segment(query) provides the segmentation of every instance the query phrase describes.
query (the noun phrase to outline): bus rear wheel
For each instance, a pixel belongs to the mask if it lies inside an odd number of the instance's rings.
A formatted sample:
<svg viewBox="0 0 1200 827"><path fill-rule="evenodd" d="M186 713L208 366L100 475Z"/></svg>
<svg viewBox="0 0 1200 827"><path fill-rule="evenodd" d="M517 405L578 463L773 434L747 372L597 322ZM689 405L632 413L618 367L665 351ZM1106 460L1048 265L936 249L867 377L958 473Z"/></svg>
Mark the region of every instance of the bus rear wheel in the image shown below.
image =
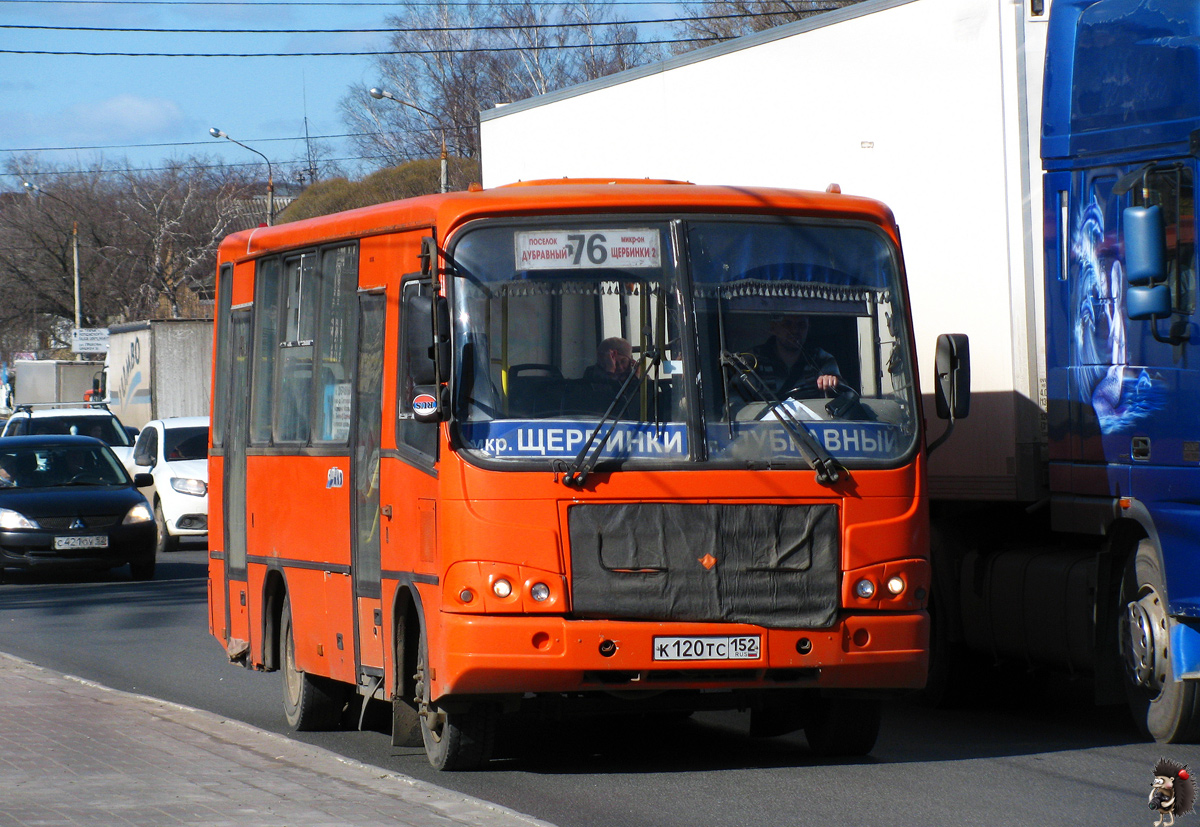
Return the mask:
<svg viewBox="0 0 1200 827"><path fill-rule="evenodd" d="M1135 721L1143 733L1162 743L1182 743L1194 741L1200 730L1200 692L1195 681L1179 681L1174 676L1170 647L1170 625L1165 584L1158 553L1153 543L1143 539L1127 565L1122 582L1120 601L1121 618L1119 647L1124 667L1126 696Z"/></svg>
<svg viewBox="0 0 1200 827"><path fill-rule="evenodd" d="M344 703L345 693L337 682L324 678L313 676L296 668L295 645L290 601L286 601L282 610L281 625L283 650L283 696L285 716L288 724L294 731L319 731L337 728Z"/></svg>
<svg viewBox="0 0 1200 827"><path fill-rule="evenodd" d="M858 757L867 755L873 748L877 740L881 724L881 702L877 700L846 698L820 698L811 701L806 711L805 735L812 753L824 757Z"/></svg>
<svg viewBox="0 0 1200 827"><path fill-rule="evenodd" d="M431 700L431 689L429 681L427 643L422 635L418 658L415 693L418 706L422 738L429 763L437 770L465 770L477 768L487 763L494 747L497 722L496 707L491 704L479 702L451 710L441 708Z"/></svg>

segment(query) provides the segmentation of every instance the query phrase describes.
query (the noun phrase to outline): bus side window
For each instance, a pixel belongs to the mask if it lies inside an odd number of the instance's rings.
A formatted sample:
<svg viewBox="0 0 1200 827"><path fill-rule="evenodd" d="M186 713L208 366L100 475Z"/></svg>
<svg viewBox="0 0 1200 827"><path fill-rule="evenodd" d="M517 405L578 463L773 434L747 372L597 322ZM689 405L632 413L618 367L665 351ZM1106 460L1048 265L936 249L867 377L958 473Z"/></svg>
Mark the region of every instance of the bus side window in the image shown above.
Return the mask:
<svg viewBox="0 0 1200 827"><path fill-rule="evenodd" d="M438 423L420 423L414 417L412 408L415 386L405 359L405 311L413 297L432 293L428 281L413 276L404 282L401 289L402 308L400 330L397 348L400 355L397 408L397 446L402 447L406 446L420 455L422 459L431 464L437 460Z"/></svg>

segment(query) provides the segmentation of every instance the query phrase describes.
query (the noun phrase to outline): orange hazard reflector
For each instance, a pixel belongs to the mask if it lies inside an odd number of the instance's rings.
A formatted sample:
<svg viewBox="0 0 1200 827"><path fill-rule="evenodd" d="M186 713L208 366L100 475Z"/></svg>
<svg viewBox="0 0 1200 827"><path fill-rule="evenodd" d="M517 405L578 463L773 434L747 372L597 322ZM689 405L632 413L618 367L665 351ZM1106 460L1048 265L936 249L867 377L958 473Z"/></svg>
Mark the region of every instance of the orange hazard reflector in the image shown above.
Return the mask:
<svg viewBox="0 0 1200 827"><path fill-rule="evenodd" d="M710 570L716 565L717 559L709 553L700 558L697 559L705 569Z"/></svg>
<svg viewBox="0 0 1200 827"><path fill-rule="evenodd" d="M1132 500L1129 498L1120 498L1119 503L1120 507L1124 510L1128 510L1132 505Z"/></svg>

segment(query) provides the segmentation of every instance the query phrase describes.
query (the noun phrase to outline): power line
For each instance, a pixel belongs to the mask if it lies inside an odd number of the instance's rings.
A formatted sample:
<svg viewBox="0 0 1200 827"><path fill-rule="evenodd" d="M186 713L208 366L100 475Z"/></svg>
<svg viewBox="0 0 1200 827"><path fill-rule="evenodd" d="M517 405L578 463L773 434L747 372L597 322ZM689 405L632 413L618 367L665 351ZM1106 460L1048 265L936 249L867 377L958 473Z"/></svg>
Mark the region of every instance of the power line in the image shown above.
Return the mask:
<svg viewBox="0 0 1200 827"><path fill-rule="evenodd" d="M203 141L149 143L143 144L98 145L80 146L40 147L16 148L12 149L0 148L0 152L20 153L25 152L76 151L115 149L135 149L198 146L204 145L214 146L213 140ZM309 136L308 140L330 140L346 138L363 137L377 133L345 133L331 135ZM295 137L259 138L246 138L246 142L255 143L298 141L307 140L302 136Z"/></svg>
<svg viewBox="0 0 1200 827"><path fill-rule="evenodd" d="M676 44L718 41L726 38L712 36L699 38L669 39L627 42L564 44L554 44L533 46L508 46L448 49L408 50L269 53L165 53L143 52L103 52L0 49L0 54L10 54L56 56L123 57L190 58L273 58L296 57L343 57L452 55L458 54L512 52L543 50L602 48Z"/></svg>
<svg viewBox="0 0 1200 827"><path fill-rule="evenodd" d="M590 22L537 23L521 24L496 24L461 26L378 28L269 29L244 29L150 28L67 26L28 24L0 24L0 29L76 32L183 34L278 34L417 33L436 33L546 29L564 29L598 27L618 25L648 25L652 24L694 22L792 15L792 10L779 11L749 12L702 16Z"/></svg>
<svg viewBox="0 0 1200 827"><path fill-rule="evenodd" d="M336 2L329 0L301 0L294 2L287 0L265 0L261 2L247 2L243 0L0 0L0 4L84 5L175 6L224 6L255 7L259 6L316 7L396 7L398 2L370 2L366 1ZM483 5L477 0L405 0L404 6L478 6ZM500 0L486 4L492 6L507 6L522 7L528 5L560 5L552 0L528 3L521 0L506 2ZM645 6L644 0L605 0L604 6ZM675 0L675 5L686 5L703 2L707 0Z"/></svg>

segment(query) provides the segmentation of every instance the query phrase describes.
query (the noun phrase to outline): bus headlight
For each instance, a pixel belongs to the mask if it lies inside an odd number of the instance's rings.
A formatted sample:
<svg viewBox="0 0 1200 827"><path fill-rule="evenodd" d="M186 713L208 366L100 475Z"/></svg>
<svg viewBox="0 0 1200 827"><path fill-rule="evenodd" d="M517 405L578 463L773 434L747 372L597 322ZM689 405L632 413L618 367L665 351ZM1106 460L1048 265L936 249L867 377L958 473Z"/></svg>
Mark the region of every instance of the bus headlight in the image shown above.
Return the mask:
<svg viewBox="0 0 1200 827"><path fill-rule="evenodd" d="M512 588L511 584L507 579L499 578L492 583L492 590L496 597L503 599L508 598L512 593Z"/></svg>
<svg viewBox="0 0 1200 827"><path fill-rule="evenodd" d="M540 603L546 601L550 596L550 588L545 583L537 582L531 588L530 594L533 600Z"/></svg>
<svg viewBox="0 0 1200 827"><path fill-rule="evenodd" d="M859 579L855 585L855 594L862 599L869 599L874 596L875 590L875 585L870 579Z"/></svg>

